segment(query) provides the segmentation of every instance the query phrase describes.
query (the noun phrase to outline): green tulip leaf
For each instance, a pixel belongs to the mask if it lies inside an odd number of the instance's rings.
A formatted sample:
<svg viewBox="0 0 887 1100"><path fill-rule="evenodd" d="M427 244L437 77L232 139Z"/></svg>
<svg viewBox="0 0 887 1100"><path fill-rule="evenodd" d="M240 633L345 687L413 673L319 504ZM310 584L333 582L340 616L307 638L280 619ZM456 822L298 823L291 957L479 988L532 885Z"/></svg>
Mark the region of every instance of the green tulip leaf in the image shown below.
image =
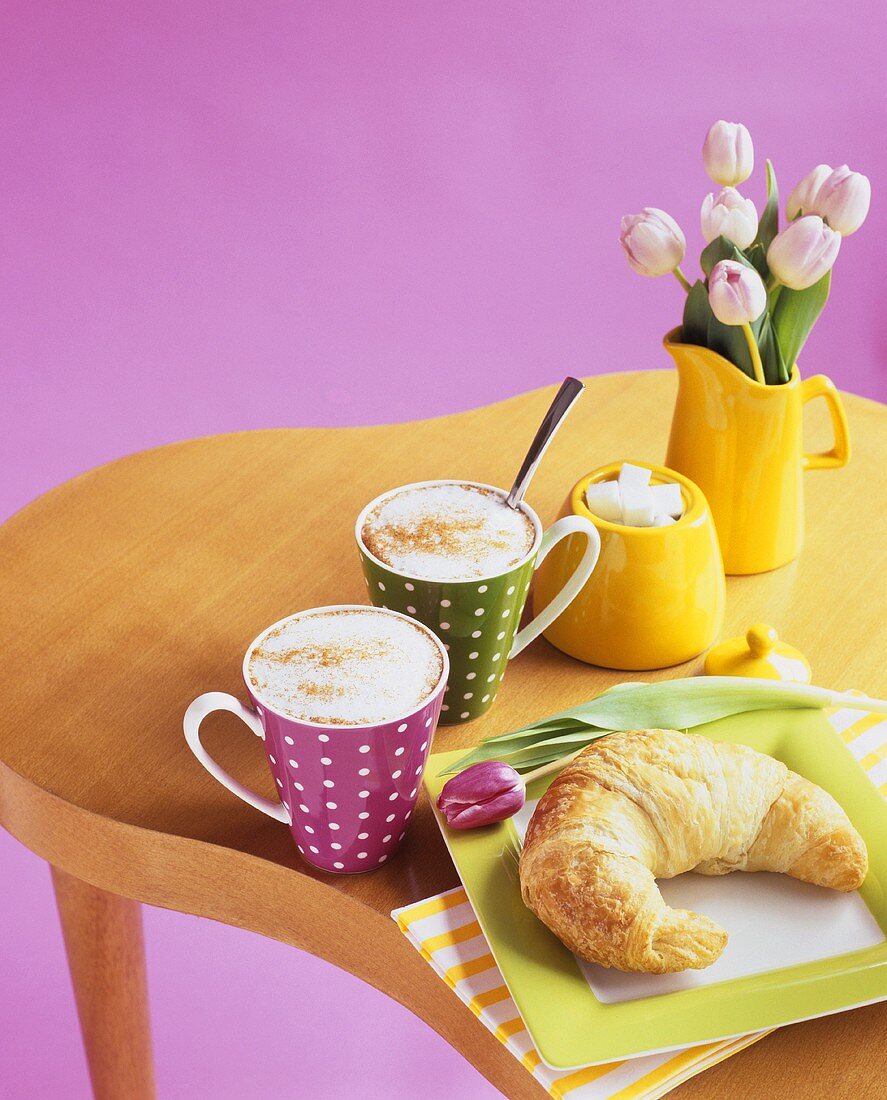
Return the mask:
<svg viewBox="0 0 887 1100"><path fill-rule="evenodd" d="M683 342L700 346L707 347L707 330L708 320L711 314L707 291L705 285L701 280L697 280L688 293L686 298L683 316L682 338Z"/></svg>
<svg viewBox="0 0 887 1100"><path fill-rule="evenodd" d="M778 188L774 168L768 158L766 162L767 192L767 201L759 222L758 232L752 246L760 244L765 254L770 244L779 231Z"/></svg>
<svg viewBox="0 0 887 1100"><path fill-rule="evenodd" d="M773 308L772 326L786 364L790 367L794 365L813 327L829 297L831 274L830 270L818 281L804 290L794 290L783 286Z"/></svg>

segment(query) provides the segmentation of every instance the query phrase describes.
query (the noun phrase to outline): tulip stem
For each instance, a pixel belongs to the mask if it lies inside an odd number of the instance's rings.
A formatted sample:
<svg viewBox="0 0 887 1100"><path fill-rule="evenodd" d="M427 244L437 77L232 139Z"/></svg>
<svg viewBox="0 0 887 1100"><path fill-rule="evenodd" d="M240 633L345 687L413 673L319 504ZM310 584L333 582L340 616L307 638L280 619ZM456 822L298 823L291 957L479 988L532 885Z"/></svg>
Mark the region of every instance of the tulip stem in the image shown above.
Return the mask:
<svg viewBox="0 0 887 1100"><path fill-rule="evenodd" d="M520 776L526 785L539 778L541 778L561 770L581 753L586 746L582 746L581 748L567 755L542 766Z"/></svg>
<svg viewBox="0 0 887 1100"><path fill-rule="evenodd" d="M678 264L672 272L685 291L689 293L691 285L681 270L680 266Z"/></svg>
<svg viewBox="0 0 887 1100"><path fill-rule="evenodd" d="M748 322L744 322L741 327L747 344L753 367L755 378L761 385L766 385L766 380L764 374L760 353L754 335Z"/></svg>

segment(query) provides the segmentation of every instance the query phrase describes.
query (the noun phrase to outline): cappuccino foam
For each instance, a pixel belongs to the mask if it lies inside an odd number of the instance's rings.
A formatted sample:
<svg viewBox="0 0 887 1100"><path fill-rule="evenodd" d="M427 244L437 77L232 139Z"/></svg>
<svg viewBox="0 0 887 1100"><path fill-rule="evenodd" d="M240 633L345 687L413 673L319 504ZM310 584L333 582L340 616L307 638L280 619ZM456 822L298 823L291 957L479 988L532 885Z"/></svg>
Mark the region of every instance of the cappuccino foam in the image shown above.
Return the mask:
<svg viewBox="0 0 887 1100"><path fill-rule="evenodd" d="M446 581L467 580L500 574L523 559L532 549L536 536L535 525L524 511L509 507L499 492L465 483L453 483L406 487L384 498L366 515L361 532L362 542L376 558L402 573L419 578Z"/></svg>
<svg viewBox="0 0 887 1100"><path fill-rule="evenodd" d="M363 725L394 719L417 708L437 687L443 673L443 657L436 643L421 626L369 607L365 609L336 609L294 616L266 632L252 647L247 664L248 681L261 701L281 713L298 720L328 725Z"/></svg>

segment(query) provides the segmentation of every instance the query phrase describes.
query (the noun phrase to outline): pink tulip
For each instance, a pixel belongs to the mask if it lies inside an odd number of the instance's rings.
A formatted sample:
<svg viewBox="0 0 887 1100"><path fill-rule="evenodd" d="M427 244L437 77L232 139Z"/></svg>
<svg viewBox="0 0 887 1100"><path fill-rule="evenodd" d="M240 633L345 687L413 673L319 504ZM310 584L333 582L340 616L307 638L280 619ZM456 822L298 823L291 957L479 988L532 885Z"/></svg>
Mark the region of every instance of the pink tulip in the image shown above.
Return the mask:
<svg viewBox="0 0 887 1100"><path fill-rule="evenodd" d="M842 165L831 172L821 183L816 194L813 210L825 220L830 228L844 236L854 233L863 223L868 213L871 197L871 183L865 175L850 170L847 165Z"/></svg>
<svg viewBox="0 0 887 1100"><path fill-rule="evenodd" d="M752 244L757 234L758 226L758 216L753 200L744 197L733 187L725 187L716 198L711 192L703 201L701 212L701 225L703 236L709 243L722 234L740 249L745 249Z"/></svg>
<svg viewBox="0 0 887 1100"><path fill-rule="evenodd" d="M789 196L786 206L786 212L789 220L793 220L801 214L819 213L815 204L816 196L822 183L832 172L832 167L824 163L816 166L813 170L798 183Z"/></svg>
<svg viewBox="0 0 887 1100"><path fill-rule="evenodd" d="M710 178L723 186L735 186L749 178L754 166L754 153L752 140L747 128L742 123L731 123L720 120L713 125L708 132L703 147L703 159L706 171Z"/></svg>
<svg viewBox="0 0 887 1100"><path fill-rule="evenodd" d="M716 264L709 275L708 286L709 303L716 318L724 324L734 326L749 323L757 319L766 308L767 296L763 282L755 270L737 261L723 260Z"/></svg>
<svg viewBox="0 0 887 1100"><path fill-rule="evenodd" d="M620 243L632 268L639 274L654 277L670 274L677 268L684 256L686 244L683 233L673 218L665 212L656 208L645 208L640 214L622 216L620 230Z"/></svg>
<svg viewBox="0 0 887 1100"><path fill-rule="evenodd" d="M772 240L767 253L767 262L771 272L779 282L792 289L801 290L813 285L833 266L841 245L841 235L824 223L820 216L807 214L792 222Z"/></svg>
<svg viewBox="0 0 887 1100"><path fill-rule="evenodd" d="M449 780L444 786L437 800L438 809L442 812L449 826L456 829L466 829L485 825L503 820L512 816L523 806L525 799L525 786L519 774L507 764L497 761L486 761L470 766Z"/></svg>

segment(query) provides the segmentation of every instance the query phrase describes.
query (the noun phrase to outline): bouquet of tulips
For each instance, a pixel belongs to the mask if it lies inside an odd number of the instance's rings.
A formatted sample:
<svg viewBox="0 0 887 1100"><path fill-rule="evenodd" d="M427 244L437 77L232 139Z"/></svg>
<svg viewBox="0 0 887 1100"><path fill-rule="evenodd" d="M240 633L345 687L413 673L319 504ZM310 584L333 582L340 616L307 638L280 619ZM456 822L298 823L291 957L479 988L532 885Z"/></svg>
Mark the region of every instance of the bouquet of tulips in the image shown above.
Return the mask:
<svg viewBox="0 0 887 1100"><path fill-rule="evenodd" d="M719 121L710 128L702 149L706 173L723 188L717 196L708 193L701 206L701 228L707 245L699 258L704 277L691 284L680 268L686 249L685 236L673 217L653 207L622 218L620 242L632 268L646 277L674 274L687 293L683 317L682 341L714 350L763 385L787 383L798 356L828 297L832 268L844 238L860 228L869 210L871 187L867 177L844 166L817 165L791 192L786 206L787 226L780 231L777 182L771 161L766 162L767 201L760 219L754 203L736 188L751 176L755 158L751 136L745 125Z"/></svg>

